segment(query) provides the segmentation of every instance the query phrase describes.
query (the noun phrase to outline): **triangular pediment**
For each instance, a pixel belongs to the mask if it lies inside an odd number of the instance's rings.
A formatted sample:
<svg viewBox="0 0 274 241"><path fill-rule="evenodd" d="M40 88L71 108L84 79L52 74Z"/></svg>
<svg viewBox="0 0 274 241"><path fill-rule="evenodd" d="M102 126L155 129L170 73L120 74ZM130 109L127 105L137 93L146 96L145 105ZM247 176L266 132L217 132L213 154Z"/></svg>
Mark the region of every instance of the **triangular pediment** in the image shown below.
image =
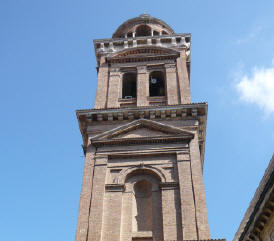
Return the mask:
<svg viewBox="0 0 274 241"><path fill-rule="evenodd" d="M137 57L154 56L173 55L179 55L178 51L169 48L159 47L154 47L156 46L151 47L145 46L147 47L143 47L131 48L125 49L110 56L108 57L115 58L129 58L133 57L133 58Z"/></svg>
<svg viewBox="0 0 274 241"><path fill-rule="evenodd" d="M145 127L140 127L130 131L129 132L123 133L113 138L138 138L147 137L164 136L168 136L168 134L161 131L160 131Z"/></svg>
<svg viewBox="0 0 274 241"><path fill-rule="evenodd" d="M195 136L192 132L186 131L179 128L157 122L155 121L143 119L139 119L105 132L91 138L91 143L109 143L111 142L116 143L125 141L130 142L139 141L143 140L147 142L154 141L161 141L174 140L191 139Z"/></svg>

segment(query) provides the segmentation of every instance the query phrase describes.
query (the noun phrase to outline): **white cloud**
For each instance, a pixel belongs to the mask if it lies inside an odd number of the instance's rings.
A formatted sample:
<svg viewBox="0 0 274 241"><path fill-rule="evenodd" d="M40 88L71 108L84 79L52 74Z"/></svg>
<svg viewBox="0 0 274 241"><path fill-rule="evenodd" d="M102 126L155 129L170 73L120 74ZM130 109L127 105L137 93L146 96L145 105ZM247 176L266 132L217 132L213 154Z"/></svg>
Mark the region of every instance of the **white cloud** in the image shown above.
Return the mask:
<svg viewBox="0 0 274 241"><path fill-rule="evenodd" d="M254 68L250 76L241 74L238 78L238 80L236 84L236 88L240 95L240 99L245 102L259 106L263 110L268 114L274 113L274 66L269 68Z"/></svg>

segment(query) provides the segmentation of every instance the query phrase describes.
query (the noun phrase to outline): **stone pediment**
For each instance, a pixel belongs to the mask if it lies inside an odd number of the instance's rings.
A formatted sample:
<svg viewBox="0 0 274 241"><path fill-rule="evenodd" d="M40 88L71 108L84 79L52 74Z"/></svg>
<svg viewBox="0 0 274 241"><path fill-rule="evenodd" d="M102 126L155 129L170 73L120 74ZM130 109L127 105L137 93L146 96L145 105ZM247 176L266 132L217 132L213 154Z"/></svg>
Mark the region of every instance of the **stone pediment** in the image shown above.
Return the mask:
<svg viewBox="0 0 274 241"><path fill-rule="evenodd" d="M114 138L137 138L157 136L168 136L168 134L163 132L147 128L148 127L141 127L134 130L130 131L126 133L123 133L119 135L116 137Z"/></svg>
<svg viewBox="0 0 274 241"><path fill-rule="evenodd" d="M91 138L91 142L94 144L116 144L125 142L129 143L156 142L171 142L185 140L191 140L195 135L191 132L180 129L179 128L164 124L155 121L143 119L137 120L132 122L102 133Z"/></svg>
<svg viewBox="0 0 274 241"><path fill-rule="evenodd" d="M174 58L177 58L179 56L179 52L173 49L161 47L157 47L153 46L154 47L148 46L150 47L142 47L134 48L136 47L126 49L109 55L107 59L111 62L114 61L118 60L122 61L123 60L125 61L130 59L157 58L164 58L168 56L170 59L173 55Z"/></svg>

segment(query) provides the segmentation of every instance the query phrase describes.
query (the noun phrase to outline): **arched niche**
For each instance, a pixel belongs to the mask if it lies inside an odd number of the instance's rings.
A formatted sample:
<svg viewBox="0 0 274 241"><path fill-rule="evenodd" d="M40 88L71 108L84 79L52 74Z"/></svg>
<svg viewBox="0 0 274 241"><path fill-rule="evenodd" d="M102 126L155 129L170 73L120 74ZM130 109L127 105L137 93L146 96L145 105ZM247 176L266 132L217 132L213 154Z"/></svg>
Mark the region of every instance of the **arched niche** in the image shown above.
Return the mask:
<svg viewBox="0 0 274 241"><path fill-rule="evenodd" d="M144 179L136 182L133 186L133 195L134 197L132 205L133 211L132 209L133 219L133 231L137 232L148 231L152 231L153 227L153 222L152 218L153 213L152 210L153 206L152 197L152 183Z"/></svg>
<svg viewBox="0 0 274 241"><path fill-rule="evenodd" d="M158 174L151 171L145 171L141 169L137 169L139 170L134 170L126 175L125 184L125 189L123 193L122 206L122 236L126 236L129 232L130 239L135 240L134 237L142 237L143 234L147 239L150 235L151 240L163 240L163 232L162 234L163 227L162 204L162 197L160 185L161 179Z"/></svg>
<svg viewBox="0 0 274 241"><path fill-rule="evenodd" d="M158 167L159 168L147 165L143 166L139 165L141 166L136 166L127 168L120 172L119 176L118 177L118 184L125 184L127 179L128 179L132 176L134 176L137 174L146 174L154 177L159 180L160 183L162 183L166 182L166 178L162 169Z"/></svg>

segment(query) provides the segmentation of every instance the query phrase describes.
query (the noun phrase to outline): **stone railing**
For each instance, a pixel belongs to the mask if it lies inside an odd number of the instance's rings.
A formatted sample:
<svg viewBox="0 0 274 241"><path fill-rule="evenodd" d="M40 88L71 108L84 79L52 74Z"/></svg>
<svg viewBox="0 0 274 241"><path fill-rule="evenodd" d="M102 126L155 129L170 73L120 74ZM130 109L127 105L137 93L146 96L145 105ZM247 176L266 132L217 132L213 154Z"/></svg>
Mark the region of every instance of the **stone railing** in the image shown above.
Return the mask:
<svg viewBox="0 0 274 241"><path fill-rule="evenodd" d="M186 48L186 52L188 56L190 53L190 34L175 34L173 35L150 36L130 38L112 39L104 39L94 40L94 46L96 54L96 55L100 54L117 52L128 48L132 48L144 46L157 46L169 48L175 47L176 48Z"/></svg>

